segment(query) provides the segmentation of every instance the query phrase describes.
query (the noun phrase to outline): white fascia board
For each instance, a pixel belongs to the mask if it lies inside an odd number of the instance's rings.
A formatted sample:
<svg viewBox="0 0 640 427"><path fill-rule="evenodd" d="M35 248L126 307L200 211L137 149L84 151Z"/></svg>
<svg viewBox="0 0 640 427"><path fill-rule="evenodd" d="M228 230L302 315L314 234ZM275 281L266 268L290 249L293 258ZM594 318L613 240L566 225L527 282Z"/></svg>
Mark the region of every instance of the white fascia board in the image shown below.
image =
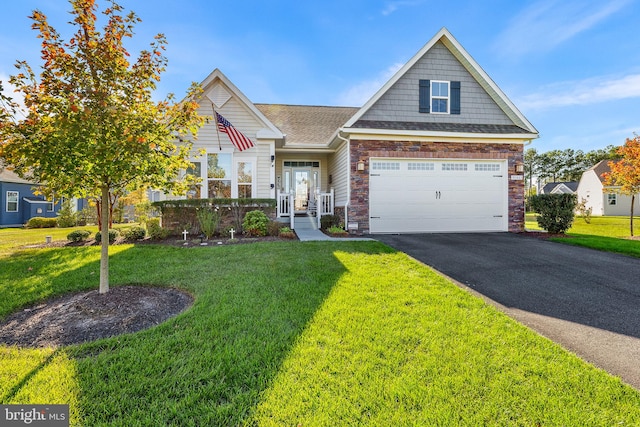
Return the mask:
<svg viewBox="0 0 640 427"><path fill-rule="evenodd" d="M415 131L408 130L404 131L377 129L351 128L344 128L340 130L350 135L351 139L387 139L390 137L405 138L409 137L413 139L433 139L439 141L464 139L467 143L480 140L505 140L521 142L527 142L540 136L536 133L519 134L489 134L467 133L436 132L428 131Z"/></svg>

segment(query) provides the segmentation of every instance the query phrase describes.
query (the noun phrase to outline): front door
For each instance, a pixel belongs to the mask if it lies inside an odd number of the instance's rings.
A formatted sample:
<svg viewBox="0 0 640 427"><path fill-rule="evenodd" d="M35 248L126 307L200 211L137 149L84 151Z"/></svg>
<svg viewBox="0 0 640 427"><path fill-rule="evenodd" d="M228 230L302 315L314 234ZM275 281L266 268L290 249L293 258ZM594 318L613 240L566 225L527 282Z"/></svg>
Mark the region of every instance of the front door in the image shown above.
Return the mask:
<svg viewBox="0 0 640 427"><path fill-rule="evenodd" d="M309 170L294 170L293 176L294 182L294 209L295 213L302 213L307 211L308 207L310 192L312 185L310 181L311 175Z"/></svg>

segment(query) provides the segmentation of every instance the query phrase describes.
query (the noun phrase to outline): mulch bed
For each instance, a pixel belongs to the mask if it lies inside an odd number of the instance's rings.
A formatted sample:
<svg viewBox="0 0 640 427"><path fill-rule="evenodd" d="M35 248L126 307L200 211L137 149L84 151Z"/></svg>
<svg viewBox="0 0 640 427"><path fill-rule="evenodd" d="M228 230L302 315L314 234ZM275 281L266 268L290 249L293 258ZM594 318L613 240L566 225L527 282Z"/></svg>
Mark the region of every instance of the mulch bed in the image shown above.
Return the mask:
<svg viewBox="0 0 640 427"><path fill-rule="evenodd" d="M187 309L193 302L192 296L178 289L146 286L122 286L111 288L106 294L99 294L98 290L67 295L44 302L36 306L23 309L10 315L0 323L0 343L22 347L56 347L90 341L122 334L136 332L157 325Z"/></svg>

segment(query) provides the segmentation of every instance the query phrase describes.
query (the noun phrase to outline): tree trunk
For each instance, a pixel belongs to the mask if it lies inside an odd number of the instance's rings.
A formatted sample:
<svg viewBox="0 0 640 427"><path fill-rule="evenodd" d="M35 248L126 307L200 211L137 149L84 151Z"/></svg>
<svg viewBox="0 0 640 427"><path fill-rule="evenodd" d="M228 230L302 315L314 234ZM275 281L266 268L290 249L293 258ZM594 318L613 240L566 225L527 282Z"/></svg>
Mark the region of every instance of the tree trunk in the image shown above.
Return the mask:
<svg viewBox="0 0 640 427"><path fill-rule="evenodd" d="M100 272L100 278L99 293L103 294L109 291L109 255L108 251L109 245L109 216L110 194L109 187L105 186L102 187L101 204L101 225L100 229L101 235L101 249Z"/></svg>
<svg viewBox="0 0 640 427"><path fill-rule="evenodd" d="M633 228L634 214L634 208L635 198L635 194L632 194L631 196L631 200L630 219L630 234L632 238L634 235L634 230L633 232L634 226Z"/></svg>

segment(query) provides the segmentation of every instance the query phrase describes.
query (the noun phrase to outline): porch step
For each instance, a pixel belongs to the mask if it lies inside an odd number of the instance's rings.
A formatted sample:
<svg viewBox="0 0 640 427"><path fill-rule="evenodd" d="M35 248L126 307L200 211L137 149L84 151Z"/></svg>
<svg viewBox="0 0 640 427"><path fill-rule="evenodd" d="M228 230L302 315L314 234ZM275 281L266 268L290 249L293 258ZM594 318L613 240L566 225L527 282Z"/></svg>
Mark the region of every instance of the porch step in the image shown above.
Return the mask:
<svg viewBox="0 0 640 427"><path fill-rule="evenodd" d="M295 230L318 230L317 223L317 218L309 215L304 215L300 216L294 216L294 226Z"/></svg>

